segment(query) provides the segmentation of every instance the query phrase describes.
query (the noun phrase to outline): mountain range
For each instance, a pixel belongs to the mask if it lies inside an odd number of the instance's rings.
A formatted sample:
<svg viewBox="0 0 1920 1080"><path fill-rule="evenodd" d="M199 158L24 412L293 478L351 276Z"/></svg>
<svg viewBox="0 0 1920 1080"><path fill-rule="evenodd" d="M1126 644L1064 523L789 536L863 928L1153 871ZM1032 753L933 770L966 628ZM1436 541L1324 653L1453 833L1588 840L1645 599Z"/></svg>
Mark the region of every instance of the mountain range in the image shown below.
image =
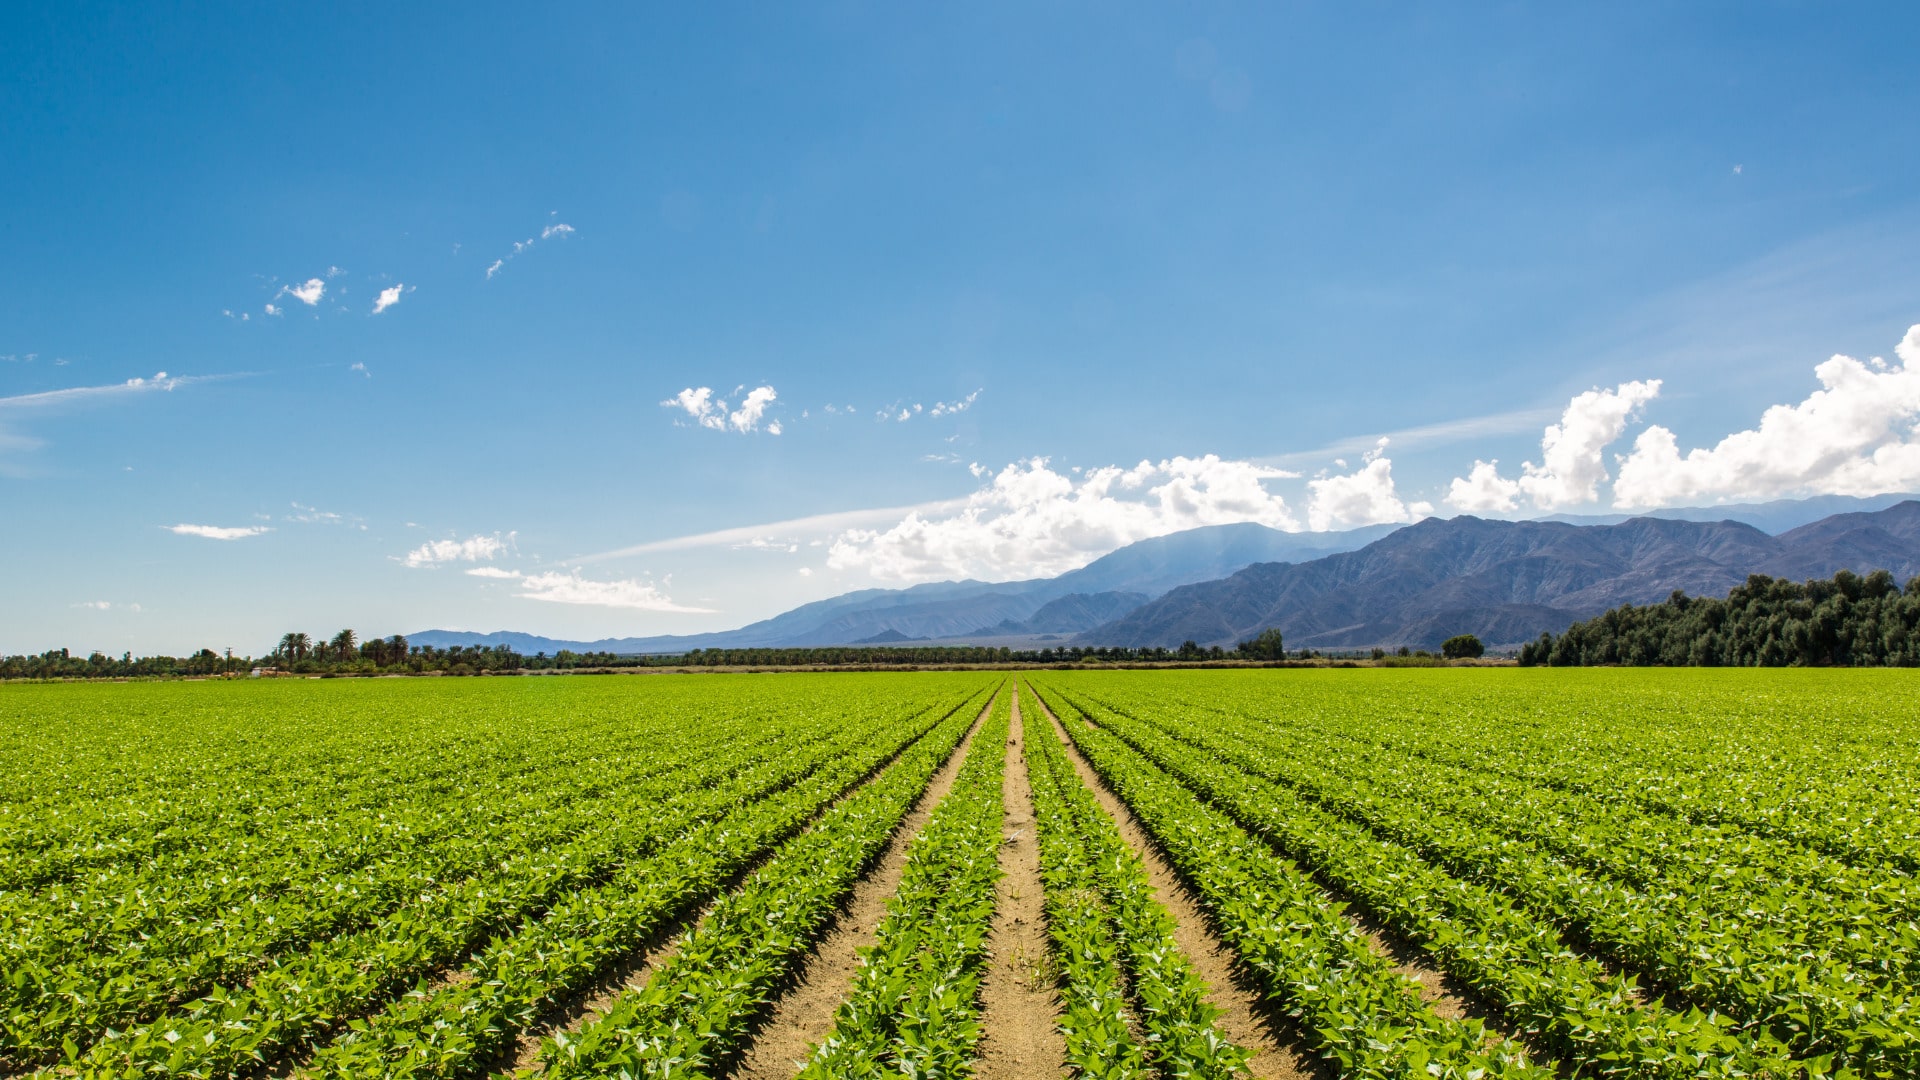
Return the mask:
<svg viewBox="0 0 1920 1080"><path fill-rule="evenodd" d="M1269 626L1280 627L1291 647L1431 646L1453 633L1472 632L1491 644L1515 644L1624 603L1658 602L1677 588L1696 595L1721 595L1752 572L1797 579L1829 576L1841 568L1891 570L1902 580L1920 571L1920 502L1887 495L1868 500L1843 497L1661 512L1659 516L1499 522L1469 516L1323 533L1287 533L1250 523L1205 527L1138 542L1057 577L1011 582L939 582L895 590L867 589L816 602L729 632L578 642L507 632L423 631L408 637L419 645L507 645L525 654L565 649L622 653L932 641L1030 646L1060 642L1127 646L1231 645Z"/></svg>

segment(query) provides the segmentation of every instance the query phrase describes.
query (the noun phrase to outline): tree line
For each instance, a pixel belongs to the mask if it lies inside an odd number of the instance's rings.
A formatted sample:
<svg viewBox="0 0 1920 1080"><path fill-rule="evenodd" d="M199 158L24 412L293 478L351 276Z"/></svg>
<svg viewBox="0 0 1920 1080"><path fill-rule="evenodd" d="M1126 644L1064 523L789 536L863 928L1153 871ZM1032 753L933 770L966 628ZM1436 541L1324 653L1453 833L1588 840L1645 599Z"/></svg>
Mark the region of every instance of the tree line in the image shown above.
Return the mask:
<svg viewBox="0 0 1920 1080"><path fill-rule="evenodd" d="M1521 665L1750 666L1920 666L1920 575L1898 588L1890 572L1878 570L1864 577L1843 569L1831 579L1797 582L1754 574L1722 599L1690 597L1677 589L1665 602L1643 606L1626 605L1574 625L1561 635L1545 634L1520 650Z"/></svg>

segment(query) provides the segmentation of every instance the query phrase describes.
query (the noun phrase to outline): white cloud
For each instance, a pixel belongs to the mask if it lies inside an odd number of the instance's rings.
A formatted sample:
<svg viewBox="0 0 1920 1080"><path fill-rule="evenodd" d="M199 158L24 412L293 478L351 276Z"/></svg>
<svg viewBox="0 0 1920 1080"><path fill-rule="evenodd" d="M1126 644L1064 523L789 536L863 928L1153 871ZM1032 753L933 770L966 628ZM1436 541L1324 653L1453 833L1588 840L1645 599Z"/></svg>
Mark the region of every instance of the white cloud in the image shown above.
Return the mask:
<svg viewBox="0 0 1920 1080"><path fill-rule="evenodd" d="M264 313L270 316L281 316L283 313L283 309L268 301L264 306Z"/></svg>
<svg viewBox="0 0 1920 1080"><path fill-rule="evenodd" d="M485 274L486 279L491 280L503 267L505 262L513 259L535 246L537 240L565 239L578 231L569 224L556 222L544 226L537 238L533 237L513 242L511 251L506 255L493 261L486 269Z"/></svg>
<svg viewBox="0 0 1920 1080"><path fill-rule="evenodd" d="M777 395L772 386L761 386L749 391L740 408L729 415L729 422L735 431L747 432L755 430L765 412L767 406L775 400Z"/></svg>
<svg viewBox="0 0 1920 1080"><path fill-rule="evenodd" d="M975 402L981 391L977 390L963 398L952 402L936 402L929 411L930 415L936 417L953 414L965 411Z"/></svg>
<svg viewBox="0 0 1920 1080"><path fill-rule="evenodd" d="M347 273L345 270L337 266L330 265L324 276L329 280Z"/></svg>
<svg viewBox="0 0 1920 1080"><path fill-rule="evenodd" d="M662 407L682 410L693 421L703 427L721 431L730 430L745 433L757 430L769 404L776 400L777 394L772 386L761 386L749 391L738 409L729 412L729 402L715 398L712 388L703 386L698 388L686 388L672 398L659 402ZM768 423L766 430L773 435L781 435L781 424L776 420Z"/></svg>
<svg viewBox="0 0 1920 1080"><path fill-rule="evenodd" d="M1515 509L1521 490L1519 482L1501 477L1498 473L1498 459L1491 461L1476 460L1467 478L1453 478L1446 500L1454 508L1467 513L1508 512Z"/></svg>
<svg viewBox="0 0 1920 1080"><path fill-rule="evenodd" d="M1421 504L1409 508L1397 495L1391 472L1391 461L1384 454L1389 439L1382 437L1365 456L1362 468L1351 474L1319 477L1308 482L1310 492L1308 509L1309 527L1314 531L1351 528L1374 524L1411 521L1430 512L1431 508Z"/></svg>
<svg viewBox="0 0 1920 1080"><path fill-rule="evenodd" d="M471 576L519 582L520 591L516 595L523 598L558 603L677 613L711 613L710 609L681 605L671 600L661 587L650 581L631 579L597 581L581 578L577 572L567 573L554 571L530 574L490 567L480 567L466 571Z"/></svg>
<svg viewBox="0 0 1920 1080"><path fill-rule="evenodd" d="M397 283L396 284L380 291L372 309L372 314L377 315L398 303L405 292L410 291L403 284Z"/></svg>
<svg viewBox="0 0 1920 1080"><path fill-rule="evenodd" d="M104 601L92 601L88 602L82 602L71 605L72 607L86 609L101 611L110 610L113 606L112 602Z"/></svg>
<svg viewBox="0 0 1920 1080"><path fill-rule="evenodd" d="M1514 509L1523 494L1539 509L1552 510L1594 502L1599 496L1599 485L1609 479L1603 450L1621 437L1631 419L1644 405L1657 397L1663 383L1657 379L1622 383L1613 390L1592 389L1572 397L1557 424L1548 425L1542 436L1542 463L1525 462L1517 481L1500 477L1493 463L1477 462L1470 477L1453 479L1447 501L1462 511L1502 511Z"/></svg>
<svg viewBox="0 0 1920 1080"><path fill-rule="evenodd" d="M83 387L75 387L0 398L0 410L47 407L90 399L105 398L173 390L177 387L241 376L171 376L165 372L158 372L151 378L134 377L120 383Z"/></svg>
<svg viewBox="0 0 1920 1080"><path fill-rule="evenodd" d="M290 296L310 306L316 306L323 297L326 287L324 279L312 278L301 284L283 286L275 295L276 299L283 296Z"/></svg>
<svg viewBox="0 0 1920 1080"><path fill-rule="evenodd" d="M504 539L497 533L489 535L477 535L464 540L451 539L430 541L410 551L399 560L410 568L431 567L455 561L473 562L491 560L510 546L516 534L508 533Z"/></svg>
<svg viewBox="0 0 1920 1080"><path fill-rule="evenodd" d="M1614 506L1626 510L1681 503L1759 500L1814 494L1865 495L1907 490L1920 486L1920 325L1914 325L1895 348L1899 362L1892 365L1877 357L1868 362L1837 354L1814 368L1821 387L1799 403L1776 405L1765 410L1757 427L1728 435L1711 448L1696 448L1682 456L1674 432L1657 424L1640 433L1631 453L1622 458L1614 492Z"/></svg>
<svg viewBox="0 0 1920 1080"><path fill-rule="evenodd" d="M363 362L356 362L349 366L349 371L359 372L369 378L371 377L370 373Z"/></svg>
<svg viewBox="0 0 1920 1080"><path fill-rule="evenodd" d="M956 577L995 579L1055 574L1081 566L1093 558L1142 539L1205 525L1252 521L1291 531L1300 526L1282 498L1265 490L1264 481L1297 475L1277 469L1208 455L1200 458L1175 457L1156 463L1144 461L1129 470L1114 466L1091 469L1076 477L1055 472L1040 458L1008 465L951 516L930 517L917 510L885 530L852 528L835 537L828 554L828 567L838 570L861 570L884 580L931 580Z"/></svg>
<svg viewBox="0 0 1920 1080"><path fill-rule="evenodd" d="M229 541L257 536L272 531L268 526L227 527L208 525L178 524L162 527L178 535L199 537L214 540Z"/></svg>

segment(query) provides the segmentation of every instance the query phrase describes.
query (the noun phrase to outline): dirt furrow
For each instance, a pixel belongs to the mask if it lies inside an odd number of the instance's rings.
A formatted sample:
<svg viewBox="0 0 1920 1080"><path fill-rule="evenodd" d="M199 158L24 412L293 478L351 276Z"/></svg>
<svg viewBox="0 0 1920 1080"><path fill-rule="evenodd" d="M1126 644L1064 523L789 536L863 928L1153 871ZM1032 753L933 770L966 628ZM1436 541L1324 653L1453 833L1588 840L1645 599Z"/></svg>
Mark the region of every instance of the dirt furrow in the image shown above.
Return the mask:
<svg viewBox="0 0 1920 1080"><path fill-rule="evenodd" d="M1044 900L1031 790L1023 756L1024 731L1017 697L1010 726L1003 783L1005 814L999 862L1003 875L997 887L995 914L989 937L991 965L982 986L981 1039L976 1067L978 1080L1050 1080L1064 1074L1065 1044L1057 1026L1060 1012L1043 915Z"/></svg>
<svg viewBox="0 0 1920 1080"><path fill-rule="evenodd" d="M794 984L777 999L772 1010L732 1075L737 1080L790 1080L807 1060L811 1050L831 1032L839 1005L845 1000L860 965L859 951L875 944L875 932L887 913L887 902L896 894L904 871L911 840L925 827L935 807L948 794L992 706L991 700L959 746L934 777L896 831L876 866L857 883L853 895L809 957Z"/></svg>
<svg viewBox="0 0 1920 1080"><path fill-rule="evenodd" d="M1145 864L1156 898L1176 921L1176 941L1210 989L1208 1000L1222 1012L1214 1024L1220 1034L1255 1054L1247 1066L1250 1076L1266 1078L1306 1078L1318 1075L1317 1061L1299 1049L1289 1032L1290 1020L1264 1005L1256 985L1240 971L1231 948L1215 933L1192 890L1182 881L1126 805L1105 784L1073 744L1056 716L1041 702L1041 707L1063 742L1077 774L1109 816L1115 820L1124 839Z"/></svg>

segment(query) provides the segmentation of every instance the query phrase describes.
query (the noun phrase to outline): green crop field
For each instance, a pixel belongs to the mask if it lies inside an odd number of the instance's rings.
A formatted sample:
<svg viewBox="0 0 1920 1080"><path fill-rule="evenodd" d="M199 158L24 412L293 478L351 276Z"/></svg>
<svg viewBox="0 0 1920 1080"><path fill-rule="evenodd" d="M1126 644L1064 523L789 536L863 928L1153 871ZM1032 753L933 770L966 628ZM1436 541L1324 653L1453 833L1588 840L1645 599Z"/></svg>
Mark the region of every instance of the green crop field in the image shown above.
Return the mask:
<svg viewBox="0 0 1920 1080"><path fill-rule="evenodd" d="M0 1073L58 1076L1109 1077L1353 1076L1402 1078L1920 1076L1920 678L1903 671L1460 669L956 672L0 685Z"/></svg>

